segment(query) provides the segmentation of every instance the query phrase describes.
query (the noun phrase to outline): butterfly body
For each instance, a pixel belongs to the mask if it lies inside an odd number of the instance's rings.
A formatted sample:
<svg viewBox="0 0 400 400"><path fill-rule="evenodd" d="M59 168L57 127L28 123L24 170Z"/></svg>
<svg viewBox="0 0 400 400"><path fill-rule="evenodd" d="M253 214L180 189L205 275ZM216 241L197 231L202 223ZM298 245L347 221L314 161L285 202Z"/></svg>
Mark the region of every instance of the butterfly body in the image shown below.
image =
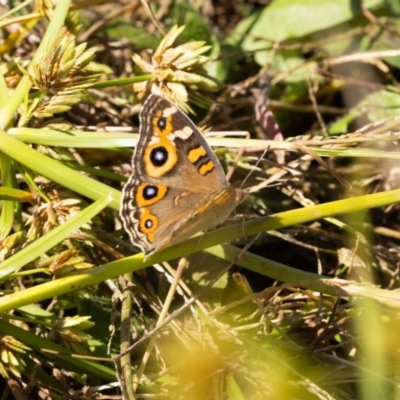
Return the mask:
<svg viewBox="0 0 400 400"><path fill-rule="evenodd" d="M158 95L150 95L139 114L140 126L140 137L133 158L133 172L123 190L121 209L121 218L133 244L139 247L148 255L168 246L184 240L196 233L216 226L227 218L240 200L242 191L227 184L223 170L217 158L197 128L187 116L171 102Z"/></svg>

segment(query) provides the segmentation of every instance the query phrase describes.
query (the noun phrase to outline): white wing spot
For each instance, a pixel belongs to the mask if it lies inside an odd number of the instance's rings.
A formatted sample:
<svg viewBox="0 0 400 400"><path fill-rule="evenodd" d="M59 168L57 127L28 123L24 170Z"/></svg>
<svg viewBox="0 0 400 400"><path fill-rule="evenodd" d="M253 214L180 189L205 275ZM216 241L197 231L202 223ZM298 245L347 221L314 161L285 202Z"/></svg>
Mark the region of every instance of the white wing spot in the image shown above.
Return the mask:
<svg viewBox="0 0 400 400"><path fill-rule="evenodd" d="M152 135L150 140L148 144L145 146L148 146L159 143L160 142L160 138L155 135Z"/></svg>
<svg viewBox="0 0 400 400"><path fill-rule="evenodd" d="M177 108L173 106L166 108L163 110L163 117L167 118L172 115L176 113L177 112Z"/></svg>
<svg viewBox="0 0 400 400"><path fill-rule="evenodd" d="M190 137L193 133L193 129L191 127L187 126L185 126L182 130L178 130L174 131L172 135L173 135L174 138L181 138L179 139L185 140Z"/></svg>

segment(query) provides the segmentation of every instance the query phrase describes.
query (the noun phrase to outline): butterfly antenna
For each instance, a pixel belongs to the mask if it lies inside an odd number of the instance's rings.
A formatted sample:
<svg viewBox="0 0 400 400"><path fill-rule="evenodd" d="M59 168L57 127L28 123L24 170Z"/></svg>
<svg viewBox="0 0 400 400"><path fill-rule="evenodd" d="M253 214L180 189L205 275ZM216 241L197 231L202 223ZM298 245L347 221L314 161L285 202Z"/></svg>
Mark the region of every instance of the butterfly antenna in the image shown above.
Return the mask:
<svg viewBox="0 0 400 400"><path fill-rule="evenodd" d="M266 150L265 148L262 154L259 158L256 163L251 169L251 170L245 178L240 186L240 188L242 188L245 182L246 182L253 172L258 165L267 153L269 150L270 146L267 146Z"/></svg>

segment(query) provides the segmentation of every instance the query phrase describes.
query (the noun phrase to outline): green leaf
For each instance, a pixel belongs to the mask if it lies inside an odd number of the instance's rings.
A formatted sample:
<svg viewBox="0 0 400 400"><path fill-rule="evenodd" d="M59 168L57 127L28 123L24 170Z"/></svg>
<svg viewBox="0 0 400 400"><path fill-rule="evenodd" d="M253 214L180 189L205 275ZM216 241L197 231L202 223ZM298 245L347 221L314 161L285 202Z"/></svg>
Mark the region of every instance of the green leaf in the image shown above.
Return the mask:
<svg viewBox="0 0 400 400"><path fill-rule="evenodd" d="M332 124L330 126L328 130L329 134L334 135L342 134L348 132L348 126L354 119L365 113L371 122L376 122L385 119L391 119L397 117L400 113L400 94L395 92L384 90L373 93L361 102L347 114L337 120Z"/></svg>
<svg viewBox="0 0 400 400"><path fill-rule="evenodd" d="M275 53L271 61L270 59L270 51L264 50L266 51L257 51L255 54L255 59L259 65L265 65L269 62L271 62L271 69L275 71L290 71L290 74L285 78L285 82L293 82L293 83L305 80L306 76L309 72L308 68L300 68L305 62L304 58L299 50L280 50Z"/></svg>
<svg viewBox="0 0 400 400"><path fill-rule="evenodd" d="M352 19L361 14L361 8L354 7L354 3L348 0L276 0L264 8L250 30L243 44L244 50L254 50L266 44L262 39L273 42L302 37L323 30L328 29ZM363 2L363 8L372 8L382 5L382 0L371 0ZM240 25L244 24L247 25L249 21L245 20L236 28L242 30Z"/></svg>
<svg viewBox="0 0 400 400"><path fill-rule="evenodd" d="M383 90L374 93L366 98L366 99L359 104L357 108L366 113L371 121L377 121L382 119L391 118L397 117L400 113L400 94L389 91Z"/></svg>
<svg viewBox="0 0 400 400"><path fill-rule="evenodd" d="M133 25L131 21L123 18L115 18L112 23L104 26L103 31L107 37L112 39L121 40L121 38L125 38L135 45L136 48L151 49L156 49L156 48L160 41L160 37L149 32L147 28Z"/></svg>
<svg viewBox="0 0 400 400"><path fill-rule="evenodd" d="M188 42L194 39L197 40L204 40L208 42L211 34L209 24L207 20L188 2L178 2L180 1L172 3L175 5L174 9L175 19L175 23L179 26L185 26L185 29L180 37L181 43Z"/></svg>
<svg viewBox="0 0 400 400"><path fill-rule="evenodd" d="M342 117L339 118L332 123L328 128L328 133L331 135L338 135L347 133L350 129L348 128L350 124L355 118L359 116L359 112L357 110L353 110L347 114Z"/></svg>
<svg viewBox="0 0 400 400"><path fill-rule="evenodd" d="M362 16L361 8L355 7L353 3L347 0L274 0L259 13L255 13L242 21L229 38L227 42L240 47L245 51L256 52L255 58L259 65L264 65L269 59L271 49L275 43L292 39L299 39L351 22L357 17ZM277 51L272 60L271 70L284 71L293 69L304 59L299 51ZM375 8L382 5L382 0L371 0L362 3L364 8ZM305 77L303 72L297 79Z"/></svg>
<svg viewBox="0 0 400 400"><path fill-rule="evenodd" d="M400 16L400 2L398 1L388 0L384 0L384 5L387 12L395 16Z"/></svg>
<svg viewBox="0 0 400 400"><path fill-rule="evenodd" d="M212 61L207 62L204 66L209 76L220 81L224 81L228 70L226 67L225 62L221 56L221 45L216 35L212 35L211 39L212 43L210 58Z"/></svg>

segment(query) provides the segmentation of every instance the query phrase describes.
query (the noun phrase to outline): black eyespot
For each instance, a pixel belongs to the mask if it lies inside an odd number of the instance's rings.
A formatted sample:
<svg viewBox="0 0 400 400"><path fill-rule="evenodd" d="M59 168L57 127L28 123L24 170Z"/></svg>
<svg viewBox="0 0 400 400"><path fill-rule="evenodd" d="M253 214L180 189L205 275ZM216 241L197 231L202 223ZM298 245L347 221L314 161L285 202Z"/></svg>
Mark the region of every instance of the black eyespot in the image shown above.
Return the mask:
<svg viewBox="0 0 400 400"><path fill-rule="evenodd" d="M160 117L157 121L157 126L160 130L164 130L166 126L166 122L165 117Z"/></svg>
<svg viewBox="0 0 400 400"><path fill-rule="evenodd" d="M145 221L145 226L148 230L149 229L153 227L153 221L150 219L149 219Z"/></svg>
<svg viewBox="0 0 400 400"><path fill-rule="evenodd" d="M166 162L168 157L168 153L166 149L165 148L160 146L160 147L153 148L150 154L150 159L153 164L153 165L158 167L163 166Z"/></svg>
<svg viewBox="0 0 400 400"><path fill-rule="evenodd" d="M154 198L158 195L158 188L155 186L149 185L143 188L143 196L145 200L150 200Z"/></svg>

